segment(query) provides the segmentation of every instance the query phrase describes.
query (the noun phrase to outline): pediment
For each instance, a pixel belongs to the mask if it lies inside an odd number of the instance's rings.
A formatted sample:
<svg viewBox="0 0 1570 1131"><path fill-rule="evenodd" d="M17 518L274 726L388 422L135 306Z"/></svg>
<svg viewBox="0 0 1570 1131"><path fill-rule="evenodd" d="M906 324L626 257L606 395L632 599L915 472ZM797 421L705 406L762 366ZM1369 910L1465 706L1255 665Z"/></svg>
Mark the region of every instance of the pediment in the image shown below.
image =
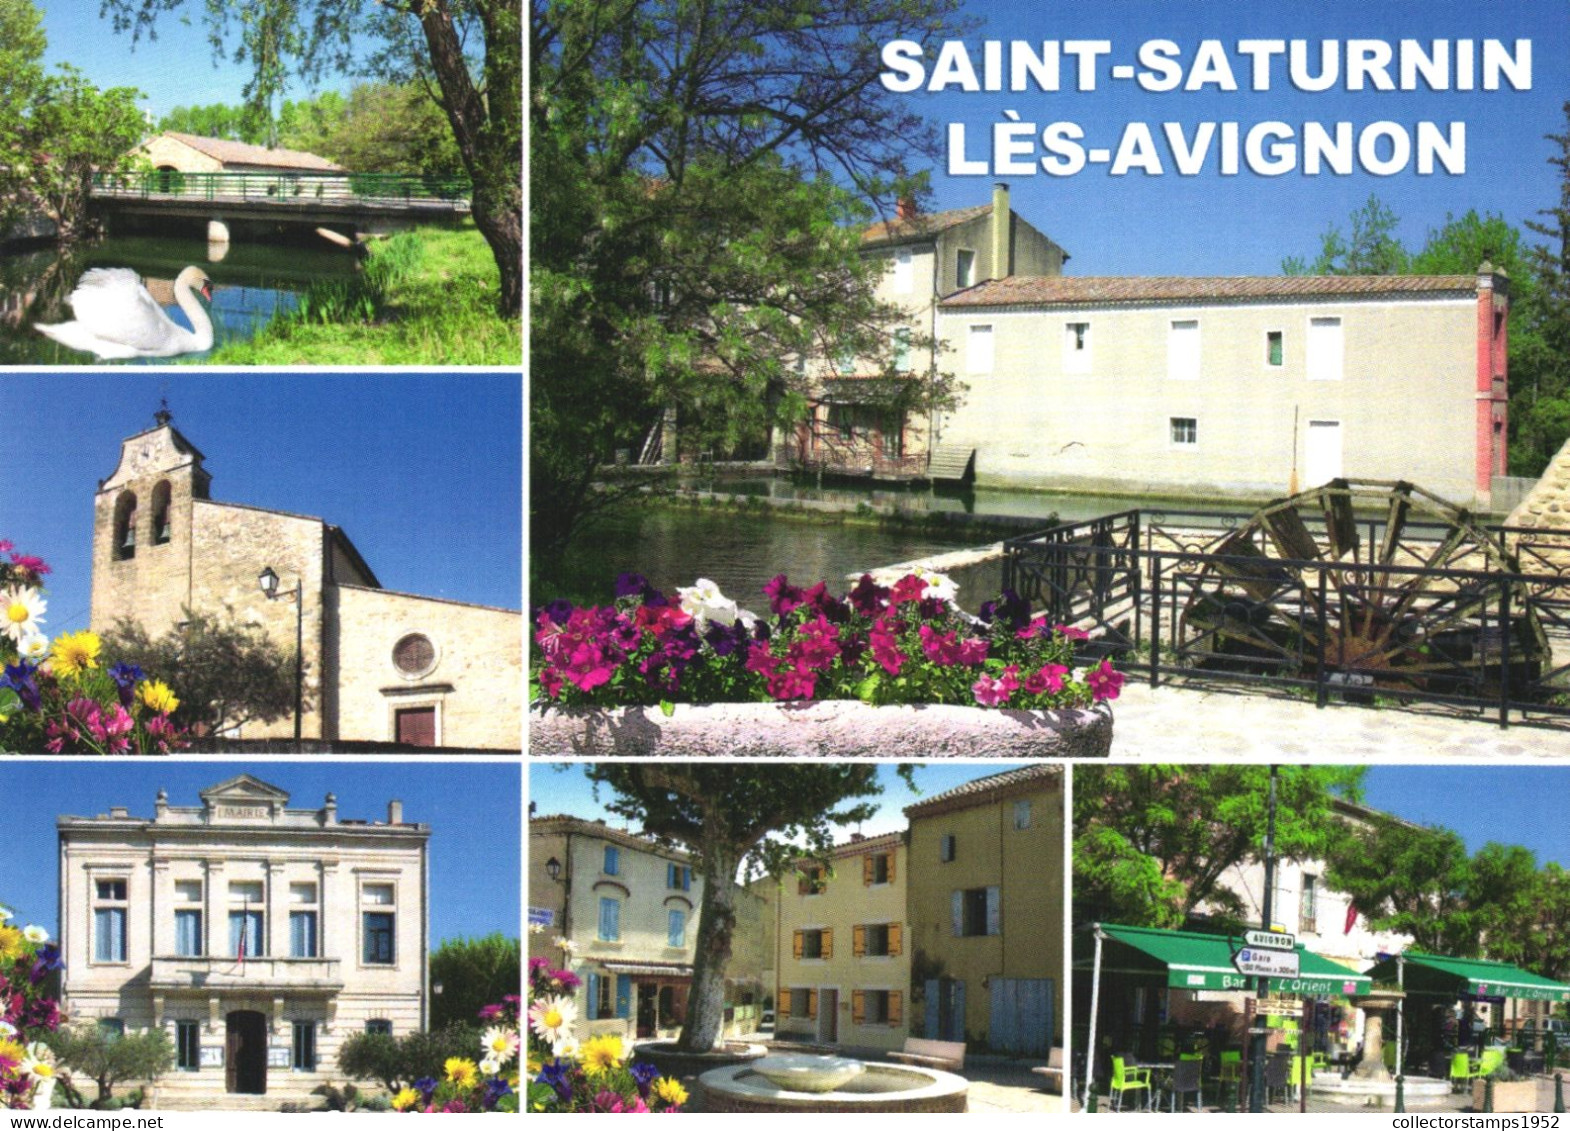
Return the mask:
<svg viewBox="0 0 1570 1131"><path fill-rule="evenodd" d="M199 792L206 809L209 822L220 820L272 820L282 813L289 800L289 793L248 774L243 774Z"/></svg>

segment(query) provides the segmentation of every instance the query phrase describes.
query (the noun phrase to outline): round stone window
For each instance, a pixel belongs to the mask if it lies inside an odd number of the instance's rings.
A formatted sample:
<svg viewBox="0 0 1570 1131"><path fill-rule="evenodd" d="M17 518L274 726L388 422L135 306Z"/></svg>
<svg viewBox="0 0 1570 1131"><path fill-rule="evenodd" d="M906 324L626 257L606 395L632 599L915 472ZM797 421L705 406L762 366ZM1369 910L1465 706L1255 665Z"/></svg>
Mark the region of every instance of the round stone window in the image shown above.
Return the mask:
<svg viewBox="0 0 1570 1131"><path fill-rule="evenodd" d="M417 678L426 674L434 667L436 660L436 650L429 638L422 634L414 633L406 636L399 640L393 650L393 662L400 673L406 677Z"/></svg>

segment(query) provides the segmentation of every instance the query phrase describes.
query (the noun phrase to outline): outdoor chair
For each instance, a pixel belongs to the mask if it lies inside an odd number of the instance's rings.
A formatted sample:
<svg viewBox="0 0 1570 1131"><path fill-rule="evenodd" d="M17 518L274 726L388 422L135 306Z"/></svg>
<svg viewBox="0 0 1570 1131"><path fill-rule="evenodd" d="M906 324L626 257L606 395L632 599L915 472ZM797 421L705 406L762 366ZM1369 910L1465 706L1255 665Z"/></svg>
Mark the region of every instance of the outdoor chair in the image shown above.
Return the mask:
<svg viewBox="0 0 1570 1131"><path fill-rule="evenodd" d="M1287 1094L1292 1085L1293 1058L1274 1054L1266 1061L1265 1072L1265 1081L1267 1104L1273 1091L1281 1091L1285 1103Z"/></svg>
<svg viewBox="0 0 1570 1131"><path fill-rule="evenodd" d="M1486 1049L1482 1052L1477 1072L1478 1076L1487 1076L1492 1074L1506 1061L1506 1049L1494 1047Z"/></svg>
<svg viewBox="0 0 1570 1131"><path fill-rule="evenodd" d="M1223 1081L1235 1081L1241 1078L1241 1050L1222 1050L1219 1055L1219 1078Z"/></svg>
<svg viewBox="0 0 1570 1131"><path fill-rule="evenodd" d="M1180 1097L1192 1092L1196 1097L1196 1111L1203 1111L1202 1078L1203 1061L1201 1057L1184 1056L1175 1066L1169 1088L1171 1095L1171 1109L1174 1113L1179 1110Z"/></svg>
<svg viewBox="0 0 1570 1131"><path fill-rule="evenodd" d="M1122 1096L1124 1092L1145 1089L1147 1108L1149 1104L1151 1083L1149 1070L1126 1067L1124 1058L1119 1056L1111 1057L1112 1073L1109 1088L1114 1095L1114 1110L1121 1110Z"/></svg>
<svg viewBox="0 0 1570 1131"><path fill-rule="evenodd" d="M1453 1091L1464 1091L1471 1080L1480 1077L1483 1073L1474 1069L1469 1055L1464 1051L1457 1051L1451 1058L1450 1078Z"/></svg>

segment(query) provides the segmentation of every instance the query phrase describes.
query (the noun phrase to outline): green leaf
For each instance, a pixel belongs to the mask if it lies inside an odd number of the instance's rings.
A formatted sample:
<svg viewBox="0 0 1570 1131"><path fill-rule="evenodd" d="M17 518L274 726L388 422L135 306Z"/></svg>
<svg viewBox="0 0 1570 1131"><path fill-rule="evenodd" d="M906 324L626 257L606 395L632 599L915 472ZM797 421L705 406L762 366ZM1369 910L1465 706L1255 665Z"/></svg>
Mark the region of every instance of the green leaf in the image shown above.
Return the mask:
<svg viewBox="0 0 1570 1131"><path fill-rule="evenodd" d="M875 702L878 689L881 683L881 672L874 672L865 679L861 681L857 688L858 699L866 703L871 704Z"/></svg>
<svg viewBox="0 0 1570 1131"><path fill-rule="evenodd" d="M667 699L662 699L659 704L660 709L663 715L668 718L673 716L675 708L675 703Z"/></svg>

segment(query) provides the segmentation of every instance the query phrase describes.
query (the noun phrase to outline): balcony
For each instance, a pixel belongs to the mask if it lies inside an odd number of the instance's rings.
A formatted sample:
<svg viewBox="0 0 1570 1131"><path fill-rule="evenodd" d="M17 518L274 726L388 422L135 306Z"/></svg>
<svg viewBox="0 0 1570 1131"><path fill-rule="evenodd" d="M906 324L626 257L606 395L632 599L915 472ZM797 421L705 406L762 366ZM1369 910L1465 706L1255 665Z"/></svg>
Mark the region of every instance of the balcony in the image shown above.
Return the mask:
<svg viewBox="0 0 1570 1131"><path fill-rule="evenodd" d="M315 990L328 993L337 992L344 987L339 971L340 960L336 958L247 957L243 963L233 956L165 956L152 958L150 987L157 991L242 987L287 989L295 992Z"/></svg>

